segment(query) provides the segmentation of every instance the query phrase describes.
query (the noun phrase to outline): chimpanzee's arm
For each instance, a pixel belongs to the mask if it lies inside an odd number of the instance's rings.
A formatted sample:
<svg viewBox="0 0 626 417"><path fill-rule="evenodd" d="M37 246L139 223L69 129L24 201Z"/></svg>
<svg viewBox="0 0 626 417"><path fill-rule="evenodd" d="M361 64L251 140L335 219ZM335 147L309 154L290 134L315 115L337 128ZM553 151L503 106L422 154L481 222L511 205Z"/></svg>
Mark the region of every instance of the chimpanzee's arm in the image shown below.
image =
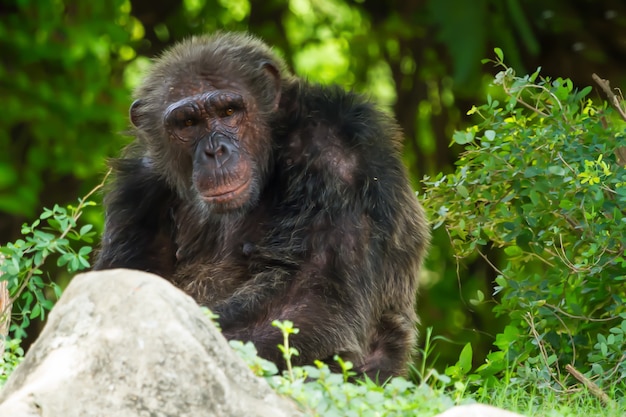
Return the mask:
<svg viewBox="0 0 626 417"><path fill-rule="evenodd" d="M129 268L151 272L164 276L172 273L175 256L175 250L172 238L171 214L170 212L174 199L173 193L163 179L154 174L142 159L122 159L115 162L116 176L111 189L105 199L106 215L102 246L93 269Z"/></svg>

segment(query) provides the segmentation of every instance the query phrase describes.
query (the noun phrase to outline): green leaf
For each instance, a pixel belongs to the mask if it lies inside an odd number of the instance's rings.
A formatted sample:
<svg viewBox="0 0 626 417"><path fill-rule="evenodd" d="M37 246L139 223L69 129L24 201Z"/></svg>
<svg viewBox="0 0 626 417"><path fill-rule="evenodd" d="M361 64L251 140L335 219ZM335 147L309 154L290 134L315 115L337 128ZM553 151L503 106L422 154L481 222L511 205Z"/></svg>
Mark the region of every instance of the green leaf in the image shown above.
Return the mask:
<svg viewBox="0 0 626 417"><path fill-rule="evenodd" d="M541 174L542 173L542 169L536 166L531 166L527 168L526 168L524 172L524 176L527 178L531 178Z"/></svg>
<svg viewBox="0 0 626 417"><path fill-rule="evenodd" d="M69 253L65 253L57 259L57 266L60 267L64 266L65 265L73 258L73 254Z"/></svg>
<svg viewBox="0 0 626 417"><path fill-rule="evenodd" d="M458 364L464 374L470 373L472 366L472 359L473 353L471 344L467 343L464 347L460 354Z"/></svg>
<svg viewBox="0 0 626 417"><path fill-rule="evenodd" d="M87 260L87 259L81 256L80 255L78 259L80 265L78 269L85 269L90 267L90 263Z"/></svg>
<svg viewBox="0 0 626 417"><path fill-rule="evenodd" d="M466 187L460 184L458 185L457 185L456 189L460 196L464 198L468 198L469 197L469 193Z"/></svg>
<svg viewBox="0 0 626 417"><path fill-rule="evenodd" d="M494 343L498 348L504 352L508 352L509 348L519 341L520 335L520 330L516 326L512 325L507 325L502 333L496 335L496 340Z"/></svg>
<svg viewBox="0 0 626 417"><path fill-rule="evenodd" d="M68 270L70 272L74 272L78 270L79 270L80 264L80 262L77 256L72 256L69 263Z"/></svg>
<svg viewBox="0 0 626 417"><path fill-rule="evenodd" d="M567 172L563 167L559 166L552 166L548 167L548 172L554 175L560 176L564 176L566 173Z"/></svg>
<svg viewBox="0 0 626 417"><path fill-rule="evenodd" d="M460 145L464 145L469 143L473 141L475 136L474 132L470 131L457 131L453 134L453 138L454 142Z"/></svg>
<svg viewBox="0 0 626 417"><path fill-rule="evenodd" d="M597 363L593 363L595 364L592 364L592 370L596 375L600 376L604 374L604 371L601 365Z"/></svg>
<svg viewBox="0 0 626 417"><path fill-rule="evenodd" d="M536 71L529 77L529 81L532 83L534 83L540 73L541 69L541 67L538 67Z"/></svg>
<svg viewBox="0 0 626 417"><path fill-rule="evenodd" d="M476 298L474 299L470 299L470 304L474 305L475 306L480 305L484 300L484 294L481 290L477 290L476 293Z"/></svg>
<svg viewBox="0 0 626 417"><path fill-rule="evenodd" d="M502 49L498 47L495 47L494 50L494 52L500 61L504 61L504 55Z"/></svg>
<svg viewBox="0 0 626 417"><path fill-rule="evenodd" d="M498 275L495 279L496 284L503 288L504 288L507 286L507 282L506 280L502 275Z"/></svg>
<svg viewBox="0 0 626 417"><path fill-rule="evenodd" d="M564 200L566 199L559 201L559 207L565 210L570 210L574 208L575 206L573 202L569 200Z"/></svg>
<svg viewBox="0 0 626 417"><path fill-rule="evenodd" d="M509 246L504 249L505 254L512 257L520 256L523 254L523 250L520 247L516 246Z"/></svg>
<svg viewBox="0 0 626 417"><path fill-rule="evenodd" d="M575 99L578 101L582 100L592 91L592 87L590 86L588 86L584 88L576 95Z"/></svg>
<svg viewBox="0 0 626 417"><path fill-rule="evenodd" d="M84 246L79 249L78 254L81 256L85 256L91 252L92 251L92 247L88 246Z"/></svg>
<svg viewBox="0 0 626 417"><path fill-rule="evenodd" d="M32 319L40 316L41 314L41 308L39 303L35 304L30 314L30 319Z"/></svg>
<svg viewBox="0 0 626 417"><path fill-rule="evenodd" d="M86 234L93 229L93 225L89 224L85 225L80 228L79 235L81 235L81 236Z"/></svg>

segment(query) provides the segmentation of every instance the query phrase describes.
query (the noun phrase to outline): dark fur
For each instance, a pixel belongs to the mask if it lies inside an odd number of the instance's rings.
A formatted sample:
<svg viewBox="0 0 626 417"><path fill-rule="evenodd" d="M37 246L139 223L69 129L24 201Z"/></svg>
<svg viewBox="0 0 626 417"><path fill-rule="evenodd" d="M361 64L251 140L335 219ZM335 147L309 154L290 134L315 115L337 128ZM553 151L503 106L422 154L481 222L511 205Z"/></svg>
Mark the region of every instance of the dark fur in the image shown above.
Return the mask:
<svg viewBox="0 0 626 417"><path fill-rule="evenodd" d="M357 371L382 379L403 373L415 340L417 319L414 310L418 274L429 239L428 225L409 183L400 156L401 135L394 121L361 97L338 88L310 84L289 75L282 62L263 43L246 35L221 34L184 41L160 58L136 94L140 101L131 111L137 139L114 165L116 177L106 200L106 228L96 269L124 267L154 272L168 279L219 315L219 322L226 338L254 341L260 355L281 365L283 361L277 346L283 337L270 323L276 319L293 321L301 331L290 340L300 353L294 363L307 364L318 358L332 364L335 353L353 362ZM230 134L244 164L226 162L215 172L194 161L167 132L163 120L167 107L182 96L219 89L223 82L238 82L234 89L246 97L246 114ZM197 196L211 185L250 167L254 179L248 200L233 209L217 210ZM205 181L194 187L193 174ZM195 142L186 149L198 156Z"/></svg>

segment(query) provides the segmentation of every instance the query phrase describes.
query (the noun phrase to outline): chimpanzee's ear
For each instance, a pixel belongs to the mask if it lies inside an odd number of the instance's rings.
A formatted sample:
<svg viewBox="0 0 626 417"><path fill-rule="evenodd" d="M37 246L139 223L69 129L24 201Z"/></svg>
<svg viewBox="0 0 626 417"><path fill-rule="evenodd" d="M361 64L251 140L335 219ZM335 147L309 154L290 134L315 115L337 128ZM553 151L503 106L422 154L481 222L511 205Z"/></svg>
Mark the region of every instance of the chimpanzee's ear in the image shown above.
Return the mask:
<svg viewBox="0 0 626 417"><path fill-rule="evenodd" d="M138 128L141 127L142 120L141 108L143 104L141 99L136 99L131 105L129 111L129 117L131 122L133 126Z"/></svg>
<svg viewBox="0 0 626 417"><path fill-rule="evenodd" d="M272 62L268 61L264 61L261 65L262 69L266 72L267 76L270 77L271 81L275 88L274 93L275 93L274 100L274 104L273 111L277 110L279 106L281 95L281 74L279 70Z"/></svg>

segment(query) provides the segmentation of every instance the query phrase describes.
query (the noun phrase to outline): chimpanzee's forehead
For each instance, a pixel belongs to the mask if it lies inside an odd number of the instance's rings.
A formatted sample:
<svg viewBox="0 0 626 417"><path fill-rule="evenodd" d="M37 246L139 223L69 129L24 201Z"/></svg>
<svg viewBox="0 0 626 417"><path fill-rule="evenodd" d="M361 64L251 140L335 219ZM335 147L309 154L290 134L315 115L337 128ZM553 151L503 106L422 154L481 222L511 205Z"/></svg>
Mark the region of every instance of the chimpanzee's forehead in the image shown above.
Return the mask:
<svg viewBox="0 0 626 417"><path fill-rule="evenodd" d="M171 80L167 93L167 101L172 102L180 100L186 97L194 96L216 91L226 91L235 92L240 94L245 91L245 86L240 82L229 79L225 76L221 76L218 74L207 74L203 75L195 74L187 74L187 76Z"/></svg>

